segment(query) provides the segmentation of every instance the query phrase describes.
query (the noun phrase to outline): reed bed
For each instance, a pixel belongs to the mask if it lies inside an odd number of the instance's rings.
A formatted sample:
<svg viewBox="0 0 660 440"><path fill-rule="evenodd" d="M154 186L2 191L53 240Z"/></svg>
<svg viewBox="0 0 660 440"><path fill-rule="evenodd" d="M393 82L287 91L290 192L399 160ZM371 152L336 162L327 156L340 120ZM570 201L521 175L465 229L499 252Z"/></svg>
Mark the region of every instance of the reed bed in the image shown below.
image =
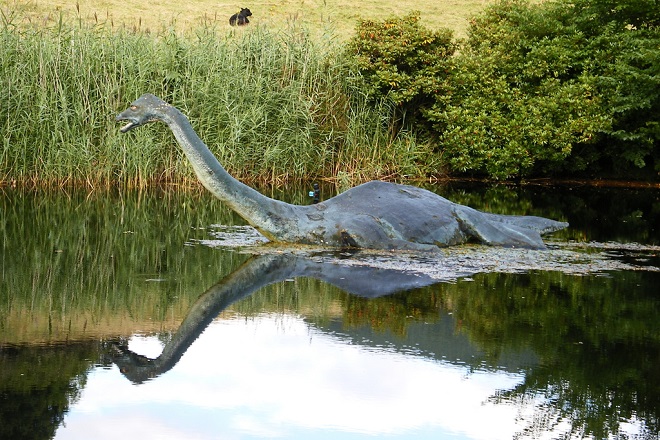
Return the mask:
<svg viewBox="0 0 660 440"><path fill-rule="evenodd" d="M90 23L80 20L60 20L48 26L26 26L18 16L4 10L0 26L0 119L2 138L0 149L0 184L27 182L60 185L72 183L94 186L141 186L159 182L183 182L194 179L192 171L167 129L159 124L120 135L114 116L142 93L151 92L172 103L188 115L197 132L231 173L244 180L276 181L333 178L339 174L359 180L378 177L421 176L430 173L431 149L411 134L393 129L392 108L370 104L355 86L358 82L333 35L312 38L303 28L294 26L274 31L259 26L229 31L205 24L184 33L166 29L154 34Z"/></svg>

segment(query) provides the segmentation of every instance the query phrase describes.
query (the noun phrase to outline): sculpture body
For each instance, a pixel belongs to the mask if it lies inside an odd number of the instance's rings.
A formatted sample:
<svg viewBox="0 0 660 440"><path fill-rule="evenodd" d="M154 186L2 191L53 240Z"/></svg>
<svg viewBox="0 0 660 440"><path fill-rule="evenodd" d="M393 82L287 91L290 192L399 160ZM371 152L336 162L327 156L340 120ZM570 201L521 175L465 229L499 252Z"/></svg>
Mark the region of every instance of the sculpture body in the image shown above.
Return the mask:
<svg viewBox="0 0 660 440"><path fill-rule="evenodd" d="M531 216L513 216L484 213L452 202L432 192L412 186L376 181L366 183L320 203L306 206L295 205L268 198L230 176L194 131L188 120L180 111L153 95L146 94L134 101L129 108L117 116L117 120L130 121L120 130L124 132L149 122L161 121L168 125L193 167L202 184L266 237L274 241L328 246L379 249L433 250L439 247L457 245L471 241L496 246L535 248L545 248L540 235L568 227L567 223Z"/></svg>

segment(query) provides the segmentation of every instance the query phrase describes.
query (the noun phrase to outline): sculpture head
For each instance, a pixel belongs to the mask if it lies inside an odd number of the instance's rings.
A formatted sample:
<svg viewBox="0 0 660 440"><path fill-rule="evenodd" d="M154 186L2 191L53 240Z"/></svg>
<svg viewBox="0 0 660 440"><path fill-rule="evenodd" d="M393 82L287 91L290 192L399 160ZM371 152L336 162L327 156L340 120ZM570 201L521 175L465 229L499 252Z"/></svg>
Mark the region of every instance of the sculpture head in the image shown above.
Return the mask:
<svg viewBox="0 0 660 440"><path fill-rule="evenodd" d="M161 99L151 94L144 94L136 100L124 111L117 115L116 121L130 121L119 130L124 133L134 128L147 123L162 120L164 114L167 108L172 107Z"/></svg>
<svg viewBox="0 0 660 440"><path fill-rule="evenodd" d="M111 341L104 342L103 347L103 360L112 362L117 365L121 374L134 383L139 384L154 378L158 376L169 369L162 369L157 359L151 359L133 352L129 350L126 341L122 340Z"/></svg>

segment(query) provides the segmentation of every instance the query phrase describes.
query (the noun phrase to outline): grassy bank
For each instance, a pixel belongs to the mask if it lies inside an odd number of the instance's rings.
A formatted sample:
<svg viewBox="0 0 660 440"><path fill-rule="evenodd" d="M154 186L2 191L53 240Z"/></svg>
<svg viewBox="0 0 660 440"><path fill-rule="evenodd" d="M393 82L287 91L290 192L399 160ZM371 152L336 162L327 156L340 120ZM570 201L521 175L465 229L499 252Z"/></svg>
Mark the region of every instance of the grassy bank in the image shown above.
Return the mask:
<svg viewBox="0 0 660 440"><path fill-rule="evenodd" d="M0 181L6 183L31 181L56 183L85 182L91 186L119 184L136 185L192 179L191 169L165 127L159 124L123 135L113 117L139 95L149 91L164 98L188 114L194 127L229 171L243 179L274 180L348 176L358 179L428 173L430 146L419 144L411 134L394 132L385 122L390 120L391 109L368 106L364 98L350 87L358 79L350 77L341 59L333 56L337 48L334 38L312 38L304 28L293 26L275 31L258 25L232 33L211 24L197 27L184 33L164 30L157 34L93 25L84 20L58 21L42 26L25 26L26 17L15 10L4 9L0 31L0 90L2 138L0 149Z"/></svg>

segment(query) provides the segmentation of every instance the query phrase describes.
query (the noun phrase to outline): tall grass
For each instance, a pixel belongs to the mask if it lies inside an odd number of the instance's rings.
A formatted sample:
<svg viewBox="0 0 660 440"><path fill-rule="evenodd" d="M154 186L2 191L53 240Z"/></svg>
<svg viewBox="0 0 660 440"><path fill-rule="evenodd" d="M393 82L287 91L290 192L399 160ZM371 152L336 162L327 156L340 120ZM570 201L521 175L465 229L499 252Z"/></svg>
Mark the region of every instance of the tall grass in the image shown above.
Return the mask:
<svg viewBox="0 0 660 440"><path fill-rule="evenodd" d="M391 110L385 106L375 109L345 80L350 71L339 55L339 48L332 37L311 39L304 29L293 27L275 32L257 26L230 32L204 25L183 34L164 29L156 35L73 20L39 28L17 24L21 18L4 10L0 30L0 120L2 135L0 150L0 182L26 181L55 183L82 182L92 186L119 184L132 186L193 179L192 171L164 126L139 129L122 136L113 117L139 95L150 91L186 112L197 132L231 173L248 180L276 180L333 177L339 172L361 178L425 174L429 148L407 133L400 133L390 127Z"/></svg>

